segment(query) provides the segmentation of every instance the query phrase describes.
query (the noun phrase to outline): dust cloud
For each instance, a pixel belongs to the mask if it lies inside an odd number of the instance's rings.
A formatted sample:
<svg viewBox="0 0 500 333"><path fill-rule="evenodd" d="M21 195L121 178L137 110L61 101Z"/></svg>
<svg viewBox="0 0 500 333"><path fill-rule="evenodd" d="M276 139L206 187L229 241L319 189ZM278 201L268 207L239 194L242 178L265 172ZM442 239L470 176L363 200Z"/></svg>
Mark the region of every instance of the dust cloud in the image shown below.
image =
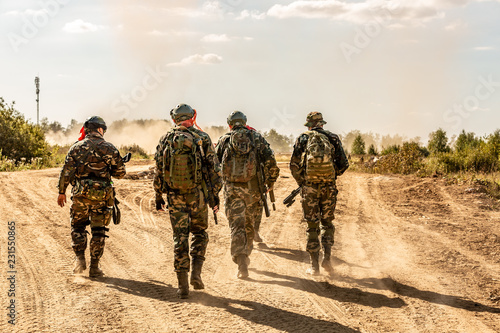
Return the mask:
<svg viewBox="0 0 500 333"><path fill-rule="evenodd" d="M139 124L135 122L127 122L117 125L113 122L104 136L105 140L112 143L117 147L136 144L142 148L149 154L154 153L159 140L172 126L169 122L159 120L157 121L149 121L144 124ZM70 145L76 142L79 136L80 127L76 128L72 128L66 131L55 132L51 131L46 134L46 139L49 144L54 145L56 144L61 146Z"/></svg>

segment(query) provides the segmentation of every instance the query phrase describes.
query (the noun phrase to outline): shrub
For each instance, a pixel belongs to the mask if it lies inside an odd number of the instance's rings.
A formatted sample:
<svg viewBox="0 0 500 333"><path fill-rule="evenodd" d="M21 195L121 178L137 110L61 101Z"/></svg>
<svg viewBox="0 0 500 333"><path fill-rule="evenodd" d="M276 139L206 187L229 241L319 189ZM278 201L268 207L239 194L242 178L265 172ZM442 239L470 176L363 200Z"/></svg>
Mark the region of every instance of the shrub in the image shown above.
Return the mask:
<svg viewBox="0 0 500 333"><path fill-rule="evenodd" d="M132 158L141 159L148 159L151 157L143 148L136 144L132 144L134 145L129 145L121 146L119 149L122 156L128 153L128 152L132 153Z"/></svg>
<svg viewBox="0 0 500 333"><path fill-rule="evenodd" d="M29 163L35 158L45 158L49 156L48 146L45 141L45 137L42 129L38 126L28 122L21 113L14 109L14 102L10 105L6 104L3 98L0 97L0 148L3 157L13 160L16 163Z"/></svg>

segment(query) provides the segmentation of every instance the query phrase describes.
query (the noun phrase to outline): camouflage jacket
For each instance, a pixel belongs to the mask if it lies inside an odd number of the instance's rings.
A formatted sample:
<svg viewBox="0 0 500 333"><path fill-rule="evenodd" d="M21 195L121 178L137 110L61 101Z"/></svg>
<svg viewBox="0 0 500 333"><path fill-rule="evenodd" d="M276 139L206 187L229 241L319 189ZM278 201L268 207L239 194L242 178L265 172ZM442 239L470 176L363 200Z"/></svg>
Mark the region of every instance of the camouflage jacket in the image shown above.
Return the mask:
<svg viewBox="0 0 500 333"><path fill-rule="evenodd" d="M298 184L301 185L304 183L304 169L303 162L308 139L308 135L304 133L297 138L295 143L290 163L290 168L292 175ZM348 169L349 163L343 149L342 144L338 135L319 127L311 129L326 135L335 149L335 152L333 158L335 165L335 169L337 176L341 175Z"/></svg>
<svg viewBox="0 0 500 333"><path fill-rule="evenodd" d="M111 181L111 177L122 178L126 173L125 166L118 150L113 144L106 142L102 136L96 132L92 132L87 135L85 139L77 142L71 146L65 159L65 163L60 173L58 187L60 194L64 194L69 184L75 185L76 179L93 178L99 178Z"/></svg>
<svg viewBox="0 0 500 333"><path fill-rule="evenodd" d="M219 163L216 156L215 156L212 142L208 134L194 127L184 128L186 129L180 129L180 127L176 127L168 132L160 138L159 143L157 146L155 155L156 167L153 184L157 199L162 197L162 193L168 193L169 189L168 186L164 180L164 176L162 173L164 161L163 156L164 151L168 144L167 141L167 136L175 130L186 130L198 137L202 139L202 147L206 157L206 161L208 162L207 168L210 175L211 183L213 186L215 191L214 195L217 196L222 186L221 181Z"/></svg>
<svg viewBox="0 0 500 333"><path fill-rule="evenodd" d="M269 144L266 140L261 134L254 130L250 130L244 127L239 127L231 129L232 131L239 130L247 131L251 131L254 141L260 161L264 164L264 181L265 185L269 188L273 186L277 179L279 175L280 170L278 166L275 158L274 153ZM215 150L219 161L222 161L222 157L226 149L228 149L231 135L231 132L229 132L220 137L216 146Z"/></svg>

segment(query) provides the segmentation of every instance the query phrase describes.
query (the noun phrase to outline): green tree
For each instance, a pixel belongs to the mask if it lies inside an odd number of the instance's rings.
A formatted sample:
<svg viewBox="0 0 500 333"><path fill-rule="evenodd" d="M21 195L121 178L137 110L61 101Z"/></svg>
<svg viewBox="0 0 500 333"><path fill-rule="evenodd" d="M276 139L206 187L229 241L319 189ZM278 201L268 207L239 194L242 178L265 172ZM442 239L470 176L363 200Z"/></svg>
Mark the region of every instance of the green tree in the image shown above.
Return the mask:
<svg viewBox="0 0 500 333"><path fill-rule="evenodd" d="M14 108L14 101L9 106L1 96L0 99L0 147L1 155L19 162L22 159L29 161L33 158L38 157L43 157L48 155L48 149L42 129L38 126L30 123L26 120L23 115Z"/></svg>
<svg viewBox="0 0 500 333"><path fill-rule="evenodd" d="M64 130L63 126L58 122L56 121L49 123L48 118L44 117L40 122L40 126L42 130L45 134L49 132L63 132Z"/></svg>
<svg viewBox="0 0 500 333"><path fill-rule="evenodd" d="M378 153L376 149L374 144L371 144L368 149L368 154L371 155L376 155L374 156L378 155Z"/></svg>
<svg viewBox="0 0 500 333"><path fill-rule="evenodd" d="M284 153L286 153L291 152L293 140L292 137L287 136L279 133L274 129L272 129L267 132L265 132L261 135L267 140L271 147L275 152Z"/></svg>
<svg viewBox="0 0 500 333"><path fill-rule="evenodd" d="M464 151L469 148L476 148L480 146L482 140L479 138L477 138L473 132L466 133L465 130L462 130L455 143L455 151L460 152Z"/></svg>
<svg viewBox="0 0 500 333"><path fill-rule="evenodd" d="M498 158L499 156L500 158L500 129L497 129L495 132L487 137L487 144L488 148L492 154Z"/></svg>
<svg viewBox="0 0 500 333"><path fill-rule="evenodd" d="M365 142L361 134L358 134L355 138L351 148L351 152L354 154L363 155L365 154Z"/></svg>
<svg viewBox="0 0 500 333"><path fill-rule="evenodd" d="M439 129L429 135L428 147L429 153L434 154L448 152L450 151L450 148L448 144L448 140L446 132L440 128Z"/></svg>

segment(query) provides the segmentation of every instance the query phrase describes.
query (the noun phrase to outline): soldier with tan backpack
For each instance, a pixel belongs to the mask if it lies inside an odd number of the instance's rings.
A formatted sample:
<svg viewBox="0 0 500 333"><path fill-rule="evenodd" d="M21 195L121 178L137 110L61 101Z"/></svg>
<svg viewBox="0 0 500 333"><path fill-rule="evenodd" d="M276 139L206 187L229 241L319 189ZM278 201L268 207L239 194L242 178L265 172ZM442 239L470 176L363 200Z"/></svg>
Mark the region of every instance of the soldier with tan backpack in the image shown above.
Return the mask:
<svg viewBox="0 0 500 333"><path fill-rule="evenodd" d="M312 112L307 115L306 125L308 130L299 136L296 141L290 163L290 168L294 178L301 189L303 216L307 223L307 234L308 238L306 249L310 253L311 265L307 272L314 275L319 274L319 255L322 246L324 255L321 266L329 273L334 272L330 262L331 254L331 249L334 243L334 234L335 228L333 224L337 195L336 178L344 173L349 165L339 137L328 130L323 129L324 121L321 112Z"/></svg>

